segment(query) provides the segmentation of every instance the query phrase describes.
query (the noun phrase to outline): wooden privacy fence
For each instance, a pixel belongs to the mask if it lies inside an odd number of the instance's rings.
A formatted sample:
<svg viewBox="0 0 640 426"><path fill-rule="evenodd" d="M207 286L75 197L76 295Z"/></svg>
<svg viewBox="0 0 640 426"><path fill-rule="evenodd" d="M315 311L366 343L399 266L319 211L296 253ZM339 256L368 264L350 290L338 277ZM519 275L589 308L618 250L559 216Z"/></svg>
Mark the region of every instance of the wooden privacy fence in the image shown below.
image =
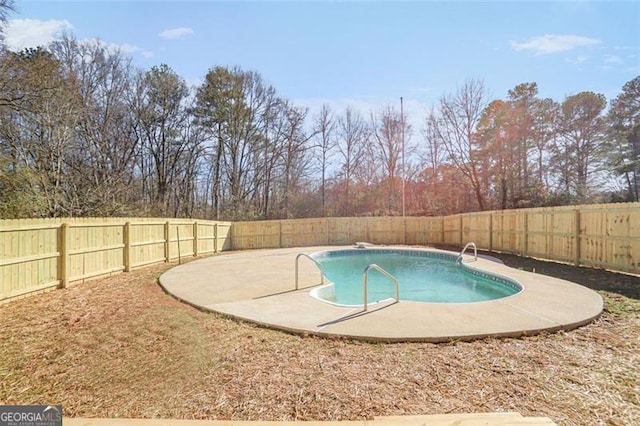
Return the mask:
<svg viewBox="0 0 640 426"><path fill-rule="evenodd" d="M473 241L481 248L488 250L569 263L579 266L595 267L631 273L640 274L640 203L611 204L575 206L482 212L443 217L444 244L462 245L469 241Z"/></svg>
<svg viewBox="0 0 640 426"><path fill-rule="evenodd" d="M339 245L352 244L357 241L365 241L378 244L403 244L403 219L398 217L363 217L361 218L327 218L263 221L257 222L237 222L233 223L232 243L235 250L262 248L267 248L324 245Z"/></svg>
<svg viewBox="0 0 640 426"><path fill-rule="evenodd" d="M244 222L223 222L177 219L74 219L52 220L0 220L0 300L52 287L65 287L70 283L185 257L231 250L352 244L359 241L381 244L435 245L439 244L460 246L472 240L481 249L640 274L640 203L628 203L479 212L442 217L385 217L329 218Z"/></svg>
<svg viewBox="0 0 640 426"><path fill-rule="evenodd" d="M353 217L349 218L326 218L262 221L238 222L233 223L232 246L234 250L287 247L300 247L322 245L339 245L352 244L359 241L377 244L405 244L416 245L442 243L442 228L443 218L437 217Z"/></svg>
<svg viewBox="0 0 640 426"><path fill-rule="evenodd" d="M460 246L472 241L481 249L570 263L580 266L598 267L625 272L640 274L640 203L612 204L479 212L440 217L390 217L328 218L250 222L237 222L233 224L232 245L234 250L323 245L341 245L364 241L377 244L400 244L419 245L436 244Z"/></svg>
<svg viewBox="0 0 640 426"><path fill-rule="evenodd" d="M166 262L184 257L215 253L230 248L231 223L225 222L131 218L127 219L74 219L52 220L10 220L0 221L0 300L54 287L66 287L70 283L129 270L155 263Z"/></svg>

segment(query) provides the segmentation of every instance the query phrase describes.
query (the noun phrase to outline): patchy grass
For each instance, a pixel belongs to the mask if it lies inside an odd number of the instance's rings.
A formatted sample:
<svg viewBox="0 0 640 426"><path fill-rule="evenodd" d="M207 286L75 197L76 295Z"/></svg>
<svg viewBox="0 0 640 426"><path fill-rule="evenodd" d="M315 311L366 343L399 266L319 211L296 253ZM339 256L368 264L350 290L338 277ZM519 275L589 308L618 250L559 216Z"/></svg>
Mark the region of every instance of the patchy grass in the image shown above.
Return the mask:
<svg viewBox="0 0 640 426"><path fill-rule="evenodd" d="M67 416L255 420L362 419L380 415L424 414L472 412L517 411L527 416L548 416L561 425L609 424L630 425L640 417L640 300L601 290L607 308L600 319L578 330L534 337L442 344L413 343L379 344L295 336L200 312L165 295L156 283L160 273L174 265L160 265L24 299L0 306L0 401L9 404L62 404ZM584 270L562 265L563 272L583 276ZM620 282L618 274L605 275L615 284ZM546 264L537 261L536 270L543 271ZM507 263L517 267L515 257Z"/></svg>

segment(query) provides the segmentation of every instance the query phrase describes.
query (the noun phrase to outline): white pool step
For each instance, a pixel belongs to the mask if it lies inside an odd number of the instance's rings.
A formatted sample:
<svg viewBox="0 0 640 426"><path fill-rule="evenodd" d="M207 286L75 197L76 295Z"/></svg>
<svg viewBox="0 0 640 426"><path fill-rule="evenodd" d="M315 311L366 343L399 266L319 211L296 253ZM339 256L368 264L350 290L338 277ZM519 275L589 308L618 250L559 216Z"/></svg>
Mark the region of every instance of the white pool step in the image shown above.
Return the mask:
<svg viewBox="0 0 640 426"><path fill-rule="evenodd" d="M520 413L514 412L499 413L453 414L429 415L385 416L376 417L372 420L342 421L247 421L225 420L196 420L160 419L76 418L64 418L64 426L506 426L535 425L558 426L552 420L546 417L523 417Z"/></svg>
<svg viewBox="0 0 640 426"><path fill-rule="evenodd" d="M388 416L376 417L373 425L378 426L396 425L399 426L487 426L528 425L556 425L552 420L546 417L523 417L520 413L514 412L506 412L502 413L449 414L438 415L400 416Z"/></svg>

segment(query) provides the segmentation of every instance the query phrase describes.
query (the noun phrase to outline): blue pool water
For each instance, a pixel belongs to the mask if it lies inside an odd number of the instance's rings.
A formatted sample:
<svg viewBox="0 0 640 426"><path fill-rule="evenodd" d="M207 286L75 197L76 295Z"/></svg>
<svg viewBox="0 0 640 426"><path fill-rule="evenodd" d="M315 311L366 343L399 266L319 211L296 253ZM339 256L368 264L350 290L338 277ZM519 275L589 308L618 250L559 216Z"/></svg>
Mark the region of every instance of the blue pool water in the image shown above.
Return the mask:
<svg viewBox="0 0 640 426"><path fill-rule="evenodd" d="M368 265L377 264L398 280L401 300L443 303L460 303L477 302L498 299L518 293L523 288L516 282L507 278L495 276L459 265L455 261L456 255L422 250L386 249L350 249L315 253L311 256L321 265L324 275L334 285L315 292L315 296L330 302L345 305L363 305L363 272ZM368 304L395 297L395 288L393 282L374 269L368 272Z"/></svg>

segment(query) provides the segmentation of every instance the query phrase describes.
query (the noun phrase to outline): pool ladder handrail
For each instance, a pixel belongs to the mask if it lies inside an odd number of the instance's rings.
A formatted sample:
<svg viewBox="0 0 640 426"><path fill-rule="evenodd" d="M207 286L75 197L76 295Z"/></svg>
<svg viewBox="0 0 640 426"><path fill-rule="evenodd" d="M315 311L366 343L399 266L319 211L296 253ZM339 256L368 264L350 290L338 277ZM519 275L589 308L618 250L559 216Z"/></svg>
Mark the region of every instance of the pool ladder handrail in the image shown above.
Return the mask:
<svg viewBox="0 0 640 426"><path fill-rule="evenodd" d="M368 272L372 269L374 269L381 273L391 280L394 284L396 293L395 300L396 304L399 300L399 284L397 279L392 275L378 265L376 264L369 264L365 269L363 273L363 280L364 306L363 310L367 311L368 306L367 295L367 282Z"/></svg>
<svg viewBox="0 0 640 426"><path fill-rule="evenodd" d="M305 253L300 253L296 256L295 269L295 290L299 290L298 280L299 274L298 269L299 271L298 264L299 258L304 256L305 257L311 260L318 268L320 272L321 285L325 284L324 283L324 275L321 264L314 259L309 255Z"/></svg>
<svg viewBox="0 0 640 426"><path fill-rule="evenodd" d="M468 242L464 247L456 259L456 263L462 263L463 257L464 254L469 247L473 247L474 251L474 259L476 262L478 258L477 251L477 247L475 243L473 242Z"/></svg>

